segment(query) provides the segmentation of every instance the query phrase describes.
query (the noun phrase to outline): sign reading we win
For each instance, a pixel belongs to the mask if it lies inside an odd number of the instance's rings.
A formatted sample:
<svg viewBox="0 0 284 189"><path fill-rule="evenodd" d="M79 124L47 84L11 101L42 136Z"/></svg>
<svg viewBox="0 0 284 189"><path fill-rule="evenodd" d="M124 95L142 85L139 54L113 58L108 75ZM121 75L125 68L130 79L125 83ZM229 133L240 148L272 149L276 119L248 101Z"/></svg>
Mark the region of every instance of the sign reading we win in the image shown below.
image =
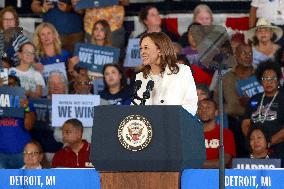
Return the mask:
<svg viewBox="0 0 284 189"><path fill-rule="evenodd" d="M80 61L78 66L82 67L94 72L100 72L101 74L104 65L106 64L113 63L118 63L119 60L120 50L119 48L115 48L106 46L98 46L90 44L81 43L77 43L75 47L75 56L78 56Z"/></svg>
<svg viewBox="0 0 284 189"><path fill-rule="evenodd" d="M59 127L63 126L64 122L70 119L76 118L82 122L84 127L92 127L93 123L94 111L94 106L96 106L100 104L100 96L98 95L52 95L52 126L55 127Z"/></svg>

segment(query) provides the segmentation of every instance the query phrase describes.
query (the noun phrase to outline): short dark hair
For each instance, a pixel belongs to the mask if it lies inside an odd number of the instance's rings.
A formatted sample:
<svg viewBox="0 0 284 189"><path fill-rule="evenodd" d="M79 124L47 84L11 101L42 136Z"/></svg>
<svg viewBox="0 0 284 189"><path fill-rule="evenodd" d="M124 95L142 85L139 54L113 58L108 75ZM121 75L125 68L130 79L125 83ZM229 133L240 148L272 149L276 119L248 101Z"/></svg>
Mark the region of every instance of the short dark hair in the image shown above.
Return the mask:
<svg viewBox="0 0 284 189"><path fill-rule="evenodd" d="M190 67L191 67L190 63L186 56L183 54L178 54L177 57L177 61L183 61L185 65L189 66ZM194 71L192 70L191 70L192 72Z"/></svg>
<svg viewBox="0 0 284 189"><path fill-rule="evenodd" d="M211 96L210 91L207 85L203 83L198 84L196 85L196 89L197 89L201 90L207 94L207 98L210 98Z"/></svg>
<svg viewBox="0 0 284 189"><path fill-rule="evenodd" d="M69 124L73 126L74 128L79 129L82 133L83 131L83 125L81 121L77 119L73 118L75 119L69 119L63 123L65 124Z"/></svg>
<svg viewBox="0 0 284 189"><path fill-rule="evenodd" d="M139 19L140 23L141 23L145 26L146 26L144 22L146 20L150 9L154 8L157 9L155 6L148 5L150 6L147 6L141 9L141 11L139 13Z"/></svg>
<svg viewBox="0 0 284 189"><path fill-rule="evenodd" d="M198 103L198 107L202 102L206 102L204 101L208 102L213 103L215 110L219 109L218 108L217 103L211 98L206 98L202 100L201 99Z"/></svg>
<svg viewBox="0 0 284 189"><path fill-rule="evenodd" d="M10 75L7 77L14 80L16 85L19 87L21 86L21 84L20 80L17 76L13 75Z"/></svg>
<svg viewBox="0 0 284 189"><path fill-rule="evenodd" d="M272 70L276 73L277 79L279 82L282 77L282 73L281 68L278 63L275 63L277 62L270 60L266 60L268 61L261 62L258 66L255 72L255 74L257 78L257 79L260 83L262 82L262 78L263 74L266 70Z"/></svg>
<svg viewBox="0 0 284 189"><path fill-rule="evenodd" d="M250 144L250 138L252 134L255 130L258 130L262 132L264 136L267 143L267 145L271 142L271 138L267 132L265 132L264 128L263 130L263 125L260 124L262 123L254 123L250 126L247 136L247 145L249 152L253 152L252 151ZM267 146L267 148L269 147Z"/></svg>

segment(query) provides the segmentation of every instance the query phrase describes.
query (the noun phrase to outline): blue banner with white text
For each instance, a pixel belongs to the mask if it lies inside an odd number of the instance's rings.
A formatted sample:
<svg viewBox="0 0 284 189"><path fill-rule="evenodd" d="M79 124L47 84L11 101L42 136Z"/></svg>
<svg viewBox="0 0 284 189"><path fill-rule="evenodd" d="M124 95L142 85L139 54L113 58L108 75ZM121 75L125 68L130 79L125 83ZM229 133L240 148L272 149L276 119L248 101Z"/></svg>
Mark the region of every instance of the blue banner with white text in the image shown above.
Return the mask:
<svg viewBox="0 0 284 189"><path fill-rule="evenodd" d="M100 46L84 43L76 43L75 48L75 55L78 56L80 61L78 65L80 67L85 68L91 71L95 72L99 72L101 73L105 64L114 63L118 63L119 60L120 50L121 49L107 46Z"/></svg>
<svg viewBox="0 0 284 189"><path fill-rule="evenodd" d="M225 188L236 189L246 188L247 189L263 188L268 189L284 189L284 174L283 170L237 170L229 169L225 171ZM213 170L213 169L208 170L196 169L189 169L183 171L181 179L181 189L206 189L204 188L212 189L219 189L219 176L218 169Z"/></svg>
<svg viewBox="0 0 284 189"><path fill-rule="evenodd" d="M37 189L41 188L42 189L46 188L51 189L100 189L100 178L98 172L94 169L53 169L31 170L20 169L10 170L6 170L2 169L4 170L0 170L0 188L3 189Z"/></svg>
<svg viewBox="0 0 284 189"><path fill-rule="evenodd" d="M23 98L25 98L24 89L19 87L14 87L2 86L4 87L0 87L0 117L6 117L23 118L24 116L24 108L22 108L20 104L20 100Z"/></svg>

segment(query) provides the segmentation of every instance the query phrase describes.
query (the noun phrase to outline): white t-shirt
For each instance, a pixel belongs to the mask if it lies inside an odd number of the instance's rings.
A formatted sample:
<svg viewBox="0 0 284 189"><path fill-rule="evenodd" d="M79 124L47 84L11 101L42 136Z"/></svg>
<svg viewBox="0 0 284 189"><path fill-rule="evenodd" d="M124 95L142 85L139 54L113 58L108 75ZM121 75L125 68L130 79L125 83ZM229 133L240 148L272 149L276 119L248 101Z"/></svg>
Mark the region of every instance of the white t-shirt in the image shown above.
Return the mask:
<svg viewBox="0 0 284 189"><path fill-rule="evenodd" d="M43 88L45 87L45 83L43 77L40 72L37 71L32 68L31 68L27 71L24 72L17 69L18 68L12 67L14 68L9 69L9 75L14 75L18 77L21 83L21 88L22 86L25 90L26 91L30 91L35 92L36 90L36 86L39 85L43 87Z"/></svg>
<svg viewBox="0 0 284 189"><path fill-rule="evenodd" d="M284 25L284 0L252 0L251 5L252 7L256 7L257 8L256 17L259 18L265 18L275 25Z"/></svg>

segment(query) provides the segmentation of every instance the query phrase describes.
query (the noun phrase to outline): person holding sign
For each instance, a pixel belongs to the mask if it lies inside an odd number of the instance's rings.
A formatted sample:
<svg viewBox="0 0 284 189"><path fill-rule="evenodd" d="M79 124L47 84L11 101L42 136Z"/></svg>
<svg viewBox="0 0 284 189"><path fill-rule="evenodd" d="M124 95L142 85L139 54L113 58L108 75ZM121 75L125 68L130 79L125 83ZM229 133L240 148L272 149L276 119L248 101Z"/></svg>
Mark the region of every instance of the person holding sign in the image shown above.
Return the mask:
<svg viewBox="0 0 284 189"><path fill-rule="evenodd" d="M284 145L284 127L283 129L284 121L284 98L283 91L279 89L280 84L280 80L282 77L282 73L280 67L276 62L271 61L267 61L258 65L256 72L256 77L263 87L264 92L252 96L248 104L242 125L242 131L245 136L247 136L249 130L253 123L256 123L260 125L268 136L271 137L271 148L277 156L283 159L284 155L283 151Z"/></svg>
<svg viewBox="0 0 284 189"><path fill-rule="evenodd" d="M151 33L147 33L142 36L140 40L140 53L142 61L142 67L141 72L136 75L136 83L141 83L141 87L137 91L136 99L134 99L134 104L155 105L182 105L187 111L193 115L196 114L198 100L195 83L190 69L188 66L178 63L172 42L168 36L161 32L153 32ZM139 98L142 98L140 101Z"/></svg>
<svg viewBox="0 0 284 189"><path fill-rule="evenodd" d="M112 46L112 42L111 35L112 37L110 26L107 20L98 20L94 25L92 30L92 34L91 39L92 44L99 46ZM76 78L78 74L75 70L77 65L79 64L80 60L78 56L74 56L69 60L68 69L69 74L74 78ZM89 72L89 74L90 76L95 78L95 79L103 77L102 76L102 74L98 72ZM86 70L88 69L82 67L79 69ZM79 67L81 66L77 66L77 68Z"/></svg>
<svg viewBox="0 0 284 189"><path fill-rule="evenodd" d="M110 28L110 26L107 20L98 20L94 25L92 31L92 44L100 46L112 46L112 41L111 36L112 36Z"/></svg>
<svg viewBox="0 0 284 189"><path fill-rule="evenodd" d="M31 140L31 135L30 137L29 131L33 128L36 118L35 110L33 104L29 102L27 98L22 98L19 103L21 107L25 108L24 113L24 118L20 118L11 116L7 117L0 117L0 131L1 135L0 140L0 169L18 169L22 167L24 163L23 160L23 153L25 145ZM9 76L9 81L8 86L13 87L13 91L20 87L19 79L14 76Z"/></svg>
<svg viewBox="0 0 284 189"><path fill-rule="evenodd" d="M12 75L19 77L21 83L21 87L23 87L24 88L26 92L26 96L31 97L41 97L42 95L42 90L45 86L45 83L43 77L39 72L34 70L32 66L34 62L35 52L35 47L31 42L27 42L22 45L19 49L18 54L20 60L20 64L16 67L14 67L9 70L9 74Z"/></svg>

